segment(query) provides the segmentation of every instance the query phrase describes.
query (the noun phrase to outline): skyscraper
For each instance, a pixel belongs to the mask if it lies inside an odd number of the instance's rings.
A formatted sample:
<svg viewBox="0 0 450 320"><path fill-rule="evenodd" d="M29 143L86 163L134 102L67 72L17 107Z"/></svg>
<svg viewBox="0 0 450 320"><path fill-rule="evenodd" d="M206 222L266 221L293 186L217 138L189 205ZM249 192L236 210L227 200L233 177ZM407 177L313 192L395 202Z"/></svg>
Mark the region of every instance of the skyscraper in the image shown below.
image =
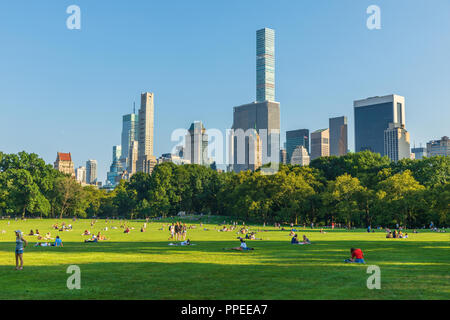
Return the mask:
<svg viewBox="0 0 450 320"><path fill-rule="evenodd" d="M131 144L129 150L129 157L127 170L130 178L134 173L138 172L137 171L138 151L138 141L134 140L135 141L131 141Z"/></svg>
<svg viewBox="0 0 450 320"><path fill-rule="evenodd" d="M405 126L405 98L394 94L380 97L373 97L361 100L354 101L355 131L355 152L367 150L385 155L384 148L384 131L389 128L389 123L398 123Z"/></svg>
<svg viewBox="0 0 450 320"><path fill-rule="evenodd" d="M205 129L201 121L194 121L191 125L185 138L184 158L190 161L191 165L192 164L208 165L208 137Z"/></svg>
<svg viewBox="0 0 450 320"><path fill-rule="evenodd" d="M128 165L129 152L132 141L138 140L138 132L139 134L138 125L138 114L132 113L123 116L122 120L122 124L121 145L122 149L120 159L121 163L124 168L127 168L129 164Z"/></svg>
<svg viewBox="0 0 450 320"><path fill-rule="evenodd" d="M309 130L307 129L300 129L296 130L288 131L286 133L286 147L287 159L287 163L291 163L291 160L293 152L298 146L303 146L309 153Z"/></svg>
<svg viewBox="0 0 450 320"><path fill-rule="evenodd" d="M110 167L110 171L107 174L107 185L109 185L113 186L117 185L119 179L118 178L123 171L123 168L120 162L120 157L122 153L121 150L121 146L113 146L112 163Z"/></svg>
<svg viewBox="0 0 450 320"><path fill-rule="evenodd" d="M287 154L286 149L281 149L280 152L280 164L288 164L287 158Z"/></svg>
<svg viewBox="0 0 450 320"><path fill-rule="evenodd" d="M311 152L310 156L311 160L313 160L320 157L329 156L329 129L321 129L315 131L311 133Z"/></svg>
<svg viewBox="0 0 450 320"><path fill-rule="evenodd" d="M89 184L96 184L97 182L97 161L95 160L88 160L86 163L86 183Z"/></svg>
<svg viewBox="0 0 450 320"><path fill-rule="evenodd" d="M401 159L405 158L409 159L411 157L410 148L410 140L409 133L405 130L404 125L397 123L389 123L389 127L384 131L384 154L388 156L391 160L396 162Z"/></svg>
<svg viewBox="0 0 450 320"><path fill-rule="evenodd" d="M335 156L341 156L347 154L348 147L347 134L347 116L342 116L329 119L330 149L330 155Z"/></svg>
<svg viewBox="0 0 450 320"><path fill-rule="evenodd" d="M140 172L151 173L153 169L156 164L156 158L153 154L154 140L153 132L154 134L154 94L149 92L145 92L141 94L141 105L139 111L138 121L139 125L138 144L138 152L137 171Z"/></svg>
<svg viewBox="0 0 450 320"><path fill-rule="evenodd" d="M414 154L414 159L418 160L423 159L423 158L428 156L426 147L415 147L411 149L411 153Z"/></svg>
<svg viewBox="0 0 450 320"><path fill-rule="evenodd" d="M271 101L275 101L275 33L274 29L264 28L256 31L257 38L256 55L257 55L256 70L256 102Z"/></svg>
<svg viewBox="0 0 450 320"><path fill-rule="evenodd" d="M253 103L240 106L234 108L232 129L233 133L233 139L231 142L230 150L232 153L232 158L233 170L237 172L244 170L249 170L248 146L249 142L248 137L253 133L253 129L256 129L262 143L262 165L270 162L275 163L279 162L280 143L280 104L277 102L264 101L266 102Z"/></svg>

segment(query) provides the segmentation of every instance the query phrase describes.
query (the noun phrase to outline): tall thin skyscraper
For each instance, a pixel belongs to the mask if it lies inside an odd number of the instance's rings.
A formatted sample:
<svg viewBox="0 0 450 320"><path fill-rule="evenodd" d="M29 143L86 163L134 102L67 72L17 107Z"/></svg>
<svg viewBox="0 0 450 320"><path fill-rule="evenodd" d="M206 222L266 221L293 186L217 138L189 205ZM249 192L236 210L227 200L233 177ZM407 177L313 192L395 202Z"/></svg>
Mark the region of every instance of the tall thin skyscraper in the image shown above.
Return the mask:
<svg viewBox="0 0 450 320"><path fill-rule="evenodd" d="M209 165L208 156L208 136L204 127L201 121L194 121L191 125L185 138L185 142L184 155L185 159L189 160L191 164Z"/></svg>
<svg viewBox="0 0 450 320"><path fill-rule="evenodd" d="M397 161L405 158L410 159L411 155L410 150L410 138L409 134L406 130L403 125L396 123L389 123L389 127L384 131L384 154L388 156L392 161Z"/></svg>
<svg viewBox="0 0 450 320"><path fill-rule="evenodd" d="M275 101L275 33L274 29L264 28L256 31L257 38L256 55L257 53L256 70L256 102Z"/></svg>
<svg viewBox="0 0 450 320"><path fill-rule="evenodd" d="M96 184L97 182L97 161L95 160L88 160L86 163L86 183L91 184Z"/></svg>
<svg viewBox="0 0 450 320"><path fill-rule="evenodd" d="M139 112L139 116L138 153L137 171L140 172L151 173L151 172L156 164L156 157L153 156L154 138L153 134L154 132L154 94L149 92L145 92L141 94L141 104Z"/></svg>
<svg viewBox="0 0 450 320"><path fill-rule="evenodd" d="M347 125L347 116L342 116L329 119L330 149L330 156L341 156L347 154L348 147L347 132L348 134Z"/></svg>
<svg viewBox="0 0 450 320"><path fill-rule="evenodd" d="M130 146L132 141L138 140L138 115L134 113L123 115L122 126L121 144L122 150L120 160L123 168L128 167L129 163L128 164Z"/></svg>
<svg viewBox="0 0 450 320"><path fill-rule="evenodd" d="M385 155L384 144L384 131L389 128L389 123L396 123L405 126L405 98L398 95L392 94L390 95L373 97L361 100L354 101L355 131L355 153L366 150Z"/></svg>

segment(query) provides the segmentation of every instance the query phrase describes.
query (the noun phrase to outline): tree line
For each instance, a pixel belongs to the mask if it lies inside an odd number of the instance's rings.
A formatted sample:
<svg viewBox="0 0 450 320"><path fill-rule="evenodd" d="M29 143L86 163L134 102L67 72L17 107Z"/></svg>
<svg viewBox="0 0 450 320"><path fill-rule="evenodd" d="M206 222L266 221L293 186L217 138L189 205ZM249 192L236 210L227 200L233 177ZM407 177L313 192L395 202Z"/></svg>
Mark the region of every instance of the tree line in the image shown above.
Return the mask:
<svg viewBox="0 0 450 320"><path fill-rule="evenodd" d="M322 157L311 161L309 166L280 165L277 174L265 175L261 171L221 172L199 165L176 165L172 163L164 163L157 165L151 174L135 173L129 181L123 181L111 192L91 186L83 187L72 178L59 172L32 153L5 154L0 152L0 216L64 218L74 216L83 217L119 217L129 219L151 217L166 217L176 215L180 212L230 216L240 220L264 223L281 222L303 224L330 225L333 221L350 227L405 225L409 227L420 227L432 221L437 225L449 226L450 196L450 158L442 156L433 157L416 160L405 159L395 162L372 152L366 151L339 156Z"/></svg>

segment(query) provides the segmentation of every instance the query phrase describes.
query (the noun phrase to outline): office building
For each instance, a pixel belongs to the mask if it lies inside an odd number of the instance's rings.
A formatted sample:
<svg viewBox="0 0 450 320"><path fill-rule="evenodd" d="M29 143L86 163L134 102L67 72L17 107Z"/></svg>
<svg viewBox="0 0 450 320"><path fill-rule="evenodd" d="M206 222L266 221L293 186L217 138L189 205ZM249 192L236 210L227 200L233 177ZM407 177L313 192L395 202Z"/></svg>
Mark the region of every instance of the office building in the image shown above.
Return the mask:
<svg viewBox="0 0 450 320"><path fill-rule="evenodd" d="M129 152L132 141L138 140L138 114L133 113L122 116L122 121L121 148L121 154L120 158L121 164L123 168L127 168L129 164L128 161L129 156Z"/></svg>
<svg viewBox="0 0 450 320"><path fill-rule="evenodd" d="M75 171L76 180L81 184L86 184L86 167L80 166Z"/></svg>
<svg viewBox="0 0 450 320"><path fill-rule="evenodd" d="M253 129L251 133L248 138L248 153L249 165L248 169L254 171L255 171L262 166L262 144L261 139L256 129Z"/></svg>
<svg viewBox="0 0 450 320"><path fill-rule="evenodd" d="M422 158L427 157L427 151L426 147L416 147L411 149L411 153L414 155L414 159L419 160L424 159Z"/></svg>
<svg viewBox="0 0 450 320"><path fill-rule="evenodd" d="M280 152L280 163L282 164L286 164L288 163L287 158L287 154L286 149L281 149Z"/></svg>
<svg viewBox="0 0 450 320"><path fill-rule="evenodd" d="M274 29L264 28L256 32L257 39L256 46L256 86L256 102L275 101L275 33Z"/></svg>
<svg viewBox="0 0 450 320"><path fill-rule="evenodd" d="M209 165L208 152L208 136L204 127L201 121L194 121L191 125L185 138L184 157L185 159L189 160L191 164Z"/></svg>
<svg viewBox="0 0 450 320"><path fill-rule="evenodd" d="M368 150L385 156L384 145L384 131L389 128L389 123L396 123L405 126L405 98L398 95L393 94L380 97L373 97L361 100L354 101L355 133L355 152Z"/></svg>
<svg viewBox="0 0 450 320"><path fill-rule="evenodd" d="M348 147L348 143L347 136L348 138L347 117L342 115L341 117L329 118L329 128L330 156L341 156L347 154Z"/></svg>
<svg viewBox="0 0 450 320"><path fill-rule="evenodd" d="M67 153L57 152L57 157L55 162L54 163L54 168L62 173L70 175L71 177L75 177L74 165L72 160L71 157L71 153Z"/></svg>
<svg viewBox="0 0 450 320"><path fill-rule="evenodd" d="M286 131L286 147L287 159L288 163L290 163L292 156L294 150L299 146L303 146L309 153L309 130L307 129L300 129L296 130Z"/></svg>
<svg viewBox="0 0 450 320"><path fill-rule="evenodd" d="M88 160L86 163L86 183L89 184L96 185L97 183L97 161L95 160Z"/></svg>
<svg viewBox="0 0 450 320"><path fill-rule="evenodd" d="M321 129L311 133L311 150L310 159L313 160L320 157L329 156L329 129Z"/></svg>
<svg viewBox="0 0 450 320"><path fill-rule="evenodd" d="M138 154L137 167L136 169L138 172L151 173L153 169L156 164L156 158L153 154L154 142L154 94L149 92L141 93L141 105L139 110L138 121L139 125L138 142Z"/></svg>
<svg viewBox="0 0 450 320"><path fill-rule="evenodd" d="M409 134L404 127L405 126L398 123L390 123L388 128L384 132L384 155L386 155L393 161L397 161L406 158L411 159L410 148L410 139Z"/></svg>
<svg viewBox="0 0 450 320"><path fill-rule="evenodd" d="M450 154L450 141L448 136L444 136L439 140L433 140L427 143L427 153L429 157L436 156L449 156Z"/></svg>
<svg viewBox="0 0 450 320"><path fill-rule="evenodd" d="M113 146L112 163L110 167L110 171L107 174L107 181L106 185L111 186L115 186L119 183L120 179L120 176L123 171L123 169L122 165L120 161L120 158L122 154L121 146Z"/></svg>
<svg viewBox="0 0 450 320"><path fill-rule="evenodd" d="M309 165L310 161L310 157L307 150L304 146L300 145L294 149L294 150L292 154L291 161L290 163L293 165L297 165L304 166Z"/></svg>

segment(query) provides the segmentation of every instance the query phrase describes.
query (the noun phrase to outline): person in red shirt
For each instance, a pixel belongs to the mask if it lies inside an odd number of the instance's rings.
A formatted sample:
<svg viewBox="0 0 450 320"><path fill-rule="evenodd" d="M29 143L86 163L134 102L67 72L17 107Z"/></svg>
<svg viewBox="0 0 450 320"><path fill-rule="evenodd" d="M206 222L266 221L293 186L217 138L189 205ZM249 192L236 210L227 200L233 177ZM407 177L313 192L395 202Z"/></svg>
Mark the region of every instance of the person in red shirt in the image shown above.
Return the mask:
<svg viewBox="0 0 450 320"><path fill-rule="evenodd" d="M346 259L345 262L350 263L360 263L365 264L364 257L362 250L358 248L352 248L350 249L351 253L351 257L350 259Z"/></svg>

